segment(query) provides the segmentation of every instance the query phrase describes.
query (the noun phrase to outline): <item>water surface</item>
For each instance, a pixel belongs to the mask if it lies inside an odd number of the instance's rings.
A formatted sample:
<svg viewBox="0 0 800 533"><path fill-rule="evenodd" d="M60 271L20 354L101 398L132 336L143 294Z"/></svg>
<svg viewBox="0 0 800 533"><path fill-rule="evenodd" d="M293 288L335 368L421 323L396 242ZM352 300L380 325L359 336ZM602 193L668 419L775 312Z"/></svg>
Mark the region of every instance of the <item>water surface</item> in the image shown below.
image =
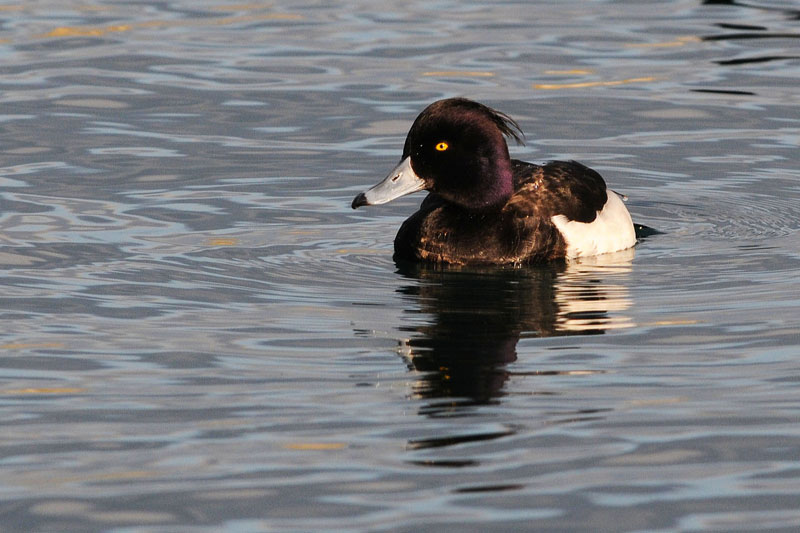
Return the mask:
<svg viewBox="0 0 800 533"><path fill-rule="evenodd" d="M800 525L800 407L800 232L800 100L800 12L793 2L662 2L364 2L244 4L208 2L67 3L47 1L0 6L0 321L0 529L4 531L505 531L534 530L667 531L796 530ZM351 197L382 177L398 160L406 131L419 110L435 99L458 95L483 101L516 117L528 139L511 153L525 160L577 159L599 170L614 189L626 194L635 220L661 230L631 251L566 265L481 269L397 265L391 260L393 234L423 196L410 196L384 206L351 211Z"/></svg>

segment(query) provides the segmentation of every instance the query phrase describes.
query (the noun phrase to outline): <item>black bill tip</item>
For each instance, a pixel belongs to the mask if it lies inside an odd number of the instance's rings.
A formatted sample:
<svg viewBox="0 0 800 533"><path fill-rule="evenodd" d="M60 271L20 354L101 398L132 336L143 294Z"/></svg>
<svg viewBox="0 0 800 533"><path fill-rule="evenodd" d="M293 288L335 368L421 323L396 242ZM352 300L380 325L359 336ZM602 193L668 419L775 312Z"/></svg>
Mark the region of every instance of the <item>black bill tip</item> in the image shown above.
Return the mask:
<svg viewBox="0 0 800 533"><path fill-rule="evenodd" d="M351 204L352 209L356 209L361 206L370 205L366 198L365 194L362 192L357 195L353 200Z"/></svg>

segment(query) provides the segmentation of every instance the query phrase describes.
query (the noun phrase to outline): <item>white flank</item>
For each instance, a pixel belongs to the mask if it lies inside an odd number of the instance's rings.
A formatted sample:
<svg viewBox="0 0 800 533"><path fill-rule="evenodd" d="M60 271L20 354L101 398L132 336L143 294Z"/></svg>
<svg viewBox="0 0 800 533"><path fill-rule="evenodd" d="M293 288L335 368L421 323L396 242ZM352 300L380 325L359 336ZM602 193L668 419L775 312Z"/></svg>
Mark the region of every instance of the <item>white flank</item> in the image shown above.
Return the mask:
<svg viewBox="0 0 800 533"><path fill-rule="evenodd" d="M606 203L598 213L594 221L587 223L568 220L565 215L556 215L550 218L566 241L567 246L566 257L578 257L591 256L623 250L634 246L636 242L635 232L630 215L619 195L608 189L608 198Z"/></svg>

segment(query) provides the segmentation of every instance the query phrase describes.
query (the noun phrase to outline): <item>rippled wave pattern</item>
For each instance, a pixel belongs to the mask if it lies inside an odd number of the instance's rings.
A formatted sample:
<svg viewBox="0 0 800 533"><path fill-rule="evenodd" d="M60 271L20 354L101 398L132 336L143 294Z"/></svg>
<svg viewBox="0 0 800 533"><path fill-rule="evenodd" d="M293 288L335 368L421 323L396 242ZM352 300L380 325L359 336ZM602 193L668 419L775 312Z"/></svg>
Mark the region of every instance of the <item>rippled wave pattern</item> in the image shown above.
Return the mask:
<svg viewBox="0 0 800 533"><path fill-rule="evenodd" d="M11 531L711 531L798 530L800 283L800 7L778 0L494 2L488 1L252 3L202 1L66 2L42 1L0 5L0 412L2 416L0 529ZM627 200L635 221L659 230L628 252L572 263L518 268L447 268L393 263L391 239L422 195L359 211L349 209L351 197L379 179L398 161L406 131L419 110L435 99L459 95L486 102L517 119L528 139L511 153L527 160L576 159L597 169Z"/></svg>

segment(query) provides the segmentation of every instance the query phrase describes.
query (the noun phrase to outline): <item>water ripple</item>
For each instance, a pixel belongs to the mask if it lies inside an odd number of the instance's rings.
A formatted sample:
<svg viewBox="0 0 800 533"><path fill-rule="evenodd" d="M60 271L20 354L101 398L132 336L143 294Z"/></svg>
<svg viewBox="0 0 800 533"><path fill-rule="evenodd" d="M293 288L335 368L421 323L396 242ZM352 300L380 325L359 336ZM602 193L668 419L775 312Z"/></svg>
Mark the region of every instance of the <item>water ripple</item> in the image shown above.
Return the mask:
<svg viewBox="0 0 800 533"><path fill-rule="evenodd" d="M497 2L309 3L288 8L260 3L151 2L74 4L45 1L0 5L1 101L0 226L0 411L3 416L3 525L10 530L344 530L618 530L729 529L738 523L790 529L796 523L798 285L800 262L797 84L798 9L777 2L707 1L562 3ZM577 159L599 170L614 189L626 194L635 220L660 230L623 256L537 267L489 269L413 267L392 262L392 238L421 195L355 213L348 206L354 194L381 178L400 156L406 131L421 108L437 98L460 95L487 102L520 120L528 141L511 152L524 160Z"/></svg>

